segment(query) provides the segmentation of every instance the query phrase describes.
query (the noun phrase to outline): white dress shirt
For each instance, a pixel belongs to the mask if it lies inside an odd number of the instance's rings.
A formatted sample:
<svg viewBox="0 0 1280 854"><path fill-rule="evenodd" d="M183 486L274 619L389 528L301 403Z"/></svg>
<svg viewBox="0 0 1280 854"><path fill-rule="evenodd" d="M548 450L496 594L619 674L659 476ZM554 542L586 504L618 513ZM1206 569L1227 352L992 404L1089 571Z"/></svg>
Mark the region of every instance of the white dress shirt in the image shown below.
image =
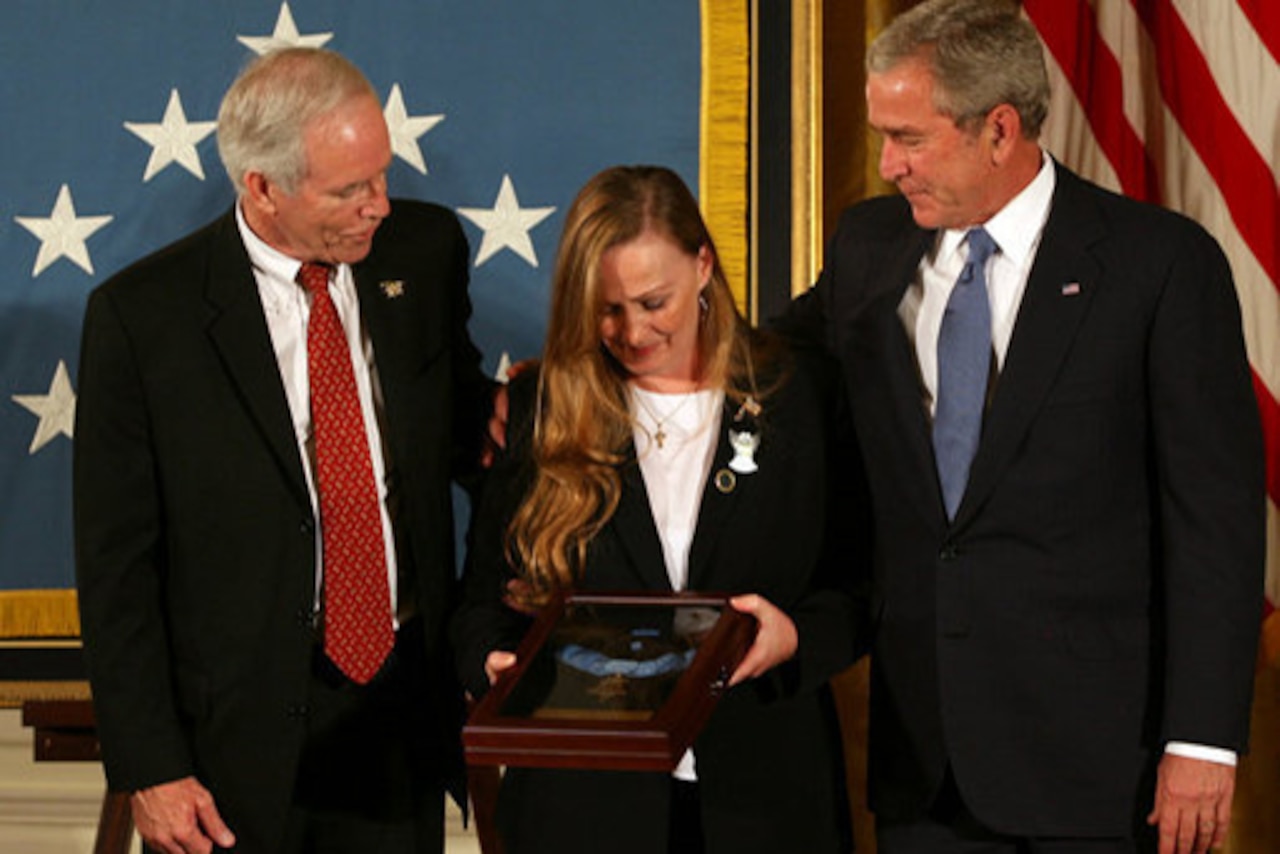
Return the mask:
<svg viewBox="0 0 1280 854"><path fill-rule="evenodd" d="M237 225L248 253L292 418L297 443L315 518L320 521L315 532L316 575L314 607L318 610L321 604L323 571L322 530L315 481L315 450L311 416L307 353L307 330L312 296L295 280L302 262L280 252L261 240L245 222L242 211L236 206ZM397 560L388 502L386 450L381 439L381 397L372 345L363 329L351 266L340 264L330 282L329 291L348 341L356 385L378 492L390 593L389 610L394 619L406 614L398 609Z"/></svg>

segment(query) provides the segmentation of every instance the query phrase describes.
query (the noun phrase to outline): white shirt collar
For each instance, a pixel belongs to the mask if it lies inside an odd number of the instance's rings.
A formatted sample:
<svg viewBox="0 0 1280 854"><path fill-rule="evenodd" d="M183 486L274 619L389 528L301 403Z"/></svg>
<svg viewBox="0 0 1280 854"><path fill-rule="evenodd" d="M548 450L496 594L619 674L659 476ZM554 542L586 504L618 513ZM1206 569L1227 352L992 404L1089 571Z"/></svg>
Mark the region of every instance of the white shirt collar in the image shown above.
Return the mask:
<svg viewBox="0 0 1280 854"><path fill-rule="evenodd" d="M237 226L253 267L266 275L271 279L294 283L303 261L291 257L273 247L257 235L248 224L244 216L241 204L237 202L235 210Z"/></svg>
<svg viewBox="0 0 1280 854"><path fill-rule="evenodd" d="M1048 216L1056 183L1056 172L1052 159L1042 150L1042 165L1033 180L1001 209L982 225L995 241L1002 255L1021 267L1034 251ZM940 236L936 258L938 263L943 263L958 251L969 229L945 229Z"/></svg>

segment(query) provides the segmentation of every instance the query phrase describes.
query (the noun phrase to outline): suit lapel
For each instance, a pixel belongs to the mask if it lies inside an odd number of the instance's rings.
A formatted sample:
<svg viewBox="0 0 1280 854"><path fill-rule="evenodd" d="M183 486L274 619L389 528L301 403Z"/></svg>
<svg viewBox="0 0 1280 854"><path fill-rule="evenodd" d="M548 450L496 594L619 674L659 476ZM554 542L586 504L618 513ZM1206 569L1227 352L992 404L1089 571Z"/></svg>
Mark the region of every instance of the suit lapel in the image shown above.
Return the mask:
<svg viewBox="0 0 1280 854"><path fill-rule="evenodd" d="M605 531L612 531L620 545L630 571L635 574L639 589L672 590L659 537L653 518L643 477L632 448L621 468L621 495L617 509Z"/></svg>
<svg viewBox="0 0 1280 854"><path fill-rule="evenodd" d="M611 525L639 578L650 589L670 590L671 586L658 532L655 525L642 472L633 455L635 449L621 470L623 483L622 496ZM742 492L741 477L736 488L723 493L713 486L716 473L727 467L733 451L728 441L727 425L731 422L736 408L727 397L722 409L716 449L710 471L711 475L704 483L697 521L689 555L687 589L704 590L718 539Z"/></svg>
<svg viewBox="0 0 1280 854"><path fill-rule="evenodd" d="M387 406L395 409L400 401L393 401L402 381L416 376L426 362L438 354L445 345L441 330L445 321L441 316L442 306L432 302L429 283L406 272L407 263L396 263L394 251L385 250L386 242L380 243L375 240L375 248L367 259L351 267L360 309L361 321L373 347L376 364Z"/></svg>
<svg viewBox="0 0 1280 854"><path fill-rule="evenodd" d="M746 489L748 479L760 475L735 475L733 488L723 491L715 485L719 472L729 472L728 464L734 453L728 439L728 433L738 406L726 397L719 424L717 446L709 473L703 485L703 492L689 556L687 588L691 590L707 590L714 581L710 576L717 545L722 534L729 526L728 521ZM763 450L762 464L768 465L767 450Z"/></svg>
<svg viewBox="0 0 1280 854"><path fill-rule="evenodd" d="M1095 294L1101 271L1086 247L1102 233L1101 219L1085 211L1074 177L1060 168L1054 200L1021 303L1006 358L983 430L983 434L963 503L957 513L956 524L962 523L986 498L1035 418L1068 353Z"/></svg>
<svg viewBox="0 0 1280 854"><path fill-rule="evenodd" d="M373 351L373 360L383 408L383 441L393 461L409 459L414 455L409 446L415 443L429 447L436 442L448 441L445 437L452 424L452 413L445 395L433 396L429 410L424 410L418 395L422 394L417 383L427 362L441 353L445 343L440 333L442 324L441 309L431 303L426 282L407 271L419 269L406 262L396 260L398 255L388 243L375 238L374 249L366 259L352 267L362 325ZM431 475L448 476L447 470Z"/></svg>
<svg viewBox="0 0 1280 854"><path fill-rule="evenodd" d="M410 285L403 279L384 279L382 271L374 263L371 257L351 267L359 303L361 319L377 352L379 343L389 338L389 325L394 323L399 313L392 308L399 307L398 301L404 296Z"/></svg>
<svg viewBox="0 0 1280 854"><path fill-rule="evenodd" d="M403 297L407 286L405 280L384 280L370 258L351 267L358 299L361 321L374 347L375 361L381 374L390 364L391 354L383 352L391 347L387 342L397 340L399 336L392 335L390 326L394 324L399 313L391 309L400 305L396 301Z"/></svg>
<svg viewBox="0 0 1280 854"><path fill-rule="evenodd" d="M287 400L251 266L232 212L216 224L211 249L206 294L212 310L208 333L244 403L276 458L292 489L302 505L311 506Z"/></svg>
<svg viewBox="0 0 1280 854"><path fill-rule="evenodd" d="M888 356L887 369L893 374L889 387L894 393L892 406L901 424L901 434L908 447L912 464L923 476L916 482L936 484L936 466L934 462L931 434L931 423L920 378L915 347L904 326L898 310L908 286L916 277L921 259L935 239L936 232L919 230L907 240L895 266L890 268L895 276L895 286L887 295L892 302L876 314L886 319L884 351ZM937 494L940 503L940 493L935 489L930 492Z"/></svg>
<svg viewBox="0 0 1280 854"><path fill-rule="evenodd" d="M920 261L933 242L936 232L923 230L912 224L885 254L882 273L877 282L872 304L865 313L870 328L853 330L845 338L853 352L842 355L844 363L859 365L851 390L857 421L875 423L874 433L881 440L901 447L895 458L905 460L903 483L918 484L916 498L929 515L942 506L932 448L930 420L920 379L915 348L904 326L899 309L908 288L917 277ZM871 395L862 396L861 389L872 389Z"/></svg>

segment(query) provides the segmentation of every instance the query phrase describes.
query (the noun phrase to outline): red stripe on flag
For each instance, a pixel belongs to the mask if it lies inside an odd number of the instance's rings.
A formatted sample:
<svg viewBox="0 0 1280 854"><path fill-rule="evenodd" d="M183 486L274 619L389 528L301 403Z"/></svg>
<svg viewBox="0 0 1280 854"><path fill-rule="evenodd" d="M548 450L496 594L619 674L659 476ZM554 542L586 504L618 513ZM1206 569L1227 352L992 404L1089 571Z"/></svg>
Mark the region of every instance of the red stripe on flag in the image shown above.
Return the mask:
<svg viewBox="0 0 1280 854"><path fill-rule="evenodd" d="M1238 5L1251 22L1259 37L1273 57L1280 61L1280 4L1273 0L1236 0Z"/></svg>
<svg viewBox="0 0 1280 854"><path fill-rule="evenodd" d="M1255 394L1258 401L1266 448L1266 459L1267 469L1266 476L1267 490L1273 502L1280 506L1280 405L1255 371L1253 377Z"/></svg>
<svg viewBox="0 0 1280 854"><path fill-rule="evenodd" d="M1155 42L1160 86L1167 105L1218 185L1239 232L1273 283L1280 283L1280 198L1271 168L1252 144L1224 100L1199 49L1170 0L1131 0Z"/></svg>
<svg viewBox="0 0 1280 854"><path fill-rule="evenodd" d="M1073 3L1062 0L1024 0L1023 8L1061 68L1081 104L1101 148L1115 170L1124 193L1131 197L1155 203L1161 202L1161 192L1154 163L1124 114L1122 73L1119 63L1101 36L1092 9L1085 0L1077 0Z"/></svg>

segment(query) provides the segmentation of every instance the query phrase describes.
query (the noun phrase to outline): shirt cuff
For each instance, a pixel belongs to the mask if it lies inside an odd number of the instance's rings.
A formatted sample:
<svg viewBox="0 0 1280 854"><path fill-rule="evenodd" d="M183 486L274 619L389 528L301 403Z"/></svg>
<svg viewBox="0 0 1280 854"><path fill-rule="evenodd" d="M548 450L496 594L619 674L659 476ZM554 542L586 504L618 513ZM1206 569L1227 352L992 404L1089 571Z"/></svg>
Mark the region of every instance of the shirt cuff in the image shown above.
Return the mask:
<svg viewBox="0 0 1280 854"><path fill-rule="evenodd" d="M1209 761L1235 767L1238 759L1236 752L1230 750L1185 742L1171 741L1166 744L1165 753L1194 759Z"/></svg>

